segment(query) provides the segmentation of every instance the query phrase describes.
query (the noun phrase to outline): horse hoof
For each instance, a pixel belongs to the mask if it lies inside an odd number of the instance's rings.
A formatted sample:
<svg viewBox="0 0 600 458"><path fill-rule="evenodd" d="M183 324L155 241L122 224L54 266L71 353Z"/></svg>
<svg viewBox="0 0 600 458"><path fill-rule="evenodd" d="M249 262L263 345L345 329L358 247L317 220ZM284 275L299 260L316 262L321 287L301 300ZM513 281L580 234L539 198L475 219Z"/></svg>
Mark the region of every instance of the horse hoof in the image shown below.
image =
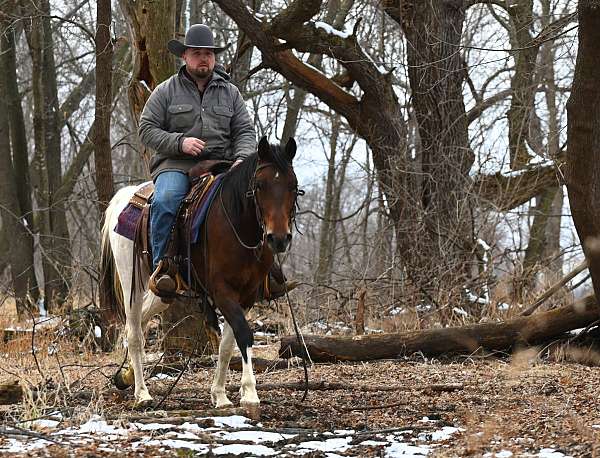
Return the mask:
<svg viewBox="0 0 600 458"><path fill-rule="evenodd" d="M132 385L125 381L122 370L120 370L120 371L113 375L113 382L116 388L120 390L124 390L130 387Z"/></svg>
<svg viewBox="0 0 600 458"><path fill-rule="evenodd" d="M146 399L134 402L134 406L133 406L135 410L144 410L153 407L153 399L149 398L151 399Z"/></svg>
<svg viewBox="0 0 600 458"><path fill-rule="evenodd" d="M240 405L243 409L245 409L247 416L253 420L256 420L260 419L260 402L254 402L242 401L241 400Z"/></svg>
<svg viewBox="0 0 600 458"><path fill-rule="evenodd" d="M226 402L218 403L215 406L216 409L224 409L233 407L233 403L231 401L227 400Z"/></svg>

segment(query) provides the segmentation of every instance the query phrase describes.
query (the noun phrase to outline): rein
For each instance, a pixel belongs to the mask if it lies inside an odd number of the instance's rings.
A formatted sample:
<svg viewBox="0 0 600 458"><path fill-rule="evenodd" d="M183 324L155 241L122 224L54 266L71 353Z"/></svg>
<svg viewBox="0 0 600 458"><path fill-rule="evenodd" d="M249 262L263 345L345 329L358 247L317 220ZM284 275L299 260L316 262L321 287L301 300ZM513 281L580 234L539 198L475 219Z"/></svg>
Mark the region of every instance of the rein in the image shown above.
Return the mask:
<svg viewBox="0 0 600 458"><path fill-rule="evenodd" d="M274 164L269 162L261 164L256 167L253 175L249 184L249 188L246 192L246 198L253 198L256 214L256 219L263 235L256 245L252 246L245 243L242 240L231 219L224 204L222 194L222 186L219 190L219 198L223 212L224 212L226 219L238 242L243 248L250 250L259 250L264 244L264 240L266 232L264 220L257 199L256 174L261 170L265 168L274 166ZM305 191L296 188L295 192L296 196L290 215L290 222L296 227L296 211L298 207L297 197L305 195Z"/></svg>
<svg viewBox="0 0 600 458"><path fill-rule="evenodd" d="M232 222L230 217L225 207L222 196L222 187L219 191L219 198L221 205L223 211L226 217L227 221L237 240L241 246L249 250L255 250L262 246L264 242L264 235L265 233L264 228L264 224L262 220L258 220L261 227L262 233L263 231L263 236L256 245L252 246L245 244L241 239L235 227Z"/></svg>

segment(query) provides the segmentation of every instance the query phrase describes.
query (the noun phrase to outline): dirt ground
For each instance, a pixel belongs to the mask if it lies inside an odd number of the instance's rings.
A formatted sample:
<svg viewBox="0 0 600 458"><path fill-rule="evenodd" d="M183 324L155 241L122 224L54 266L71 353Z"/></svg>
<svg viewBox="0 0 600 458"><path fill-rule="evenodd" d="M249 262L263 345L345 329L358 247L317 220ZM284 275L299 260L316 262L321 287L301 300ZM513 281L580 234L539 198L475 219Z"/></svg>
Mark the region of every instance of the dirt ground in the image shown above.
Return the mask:
<svg viewBox="0 0 600 458"><path fill-rule="evenodd" d="M363 440L380 437L375 433L396 430L410 430L414 435L448 426L460 429L430 450L428 456L512 456L581 456L596 456L600 439L600 412L598 398L600 368L571 363L555 363L536 359L534 350L500 358L457 358L440 361L414 357L401 360L358 363L318 364L309 369L310 382L320 389L311 389L305 402L300 402L302 392L285 384L303 382L303 370L298 366L256 374L261 402L260 412L255 418L264 428L275 430L310 430L318 432L351 430ZM116 392L108 379L118 363L117 355L79 353L75 344L69 353L64 347L60 355L60 365L49 355L38 364L48 380L38 400L29 399L16 406L0 406L0 417L5 427L26 419L41 417L50 410L63 412L62 427L82 423L93 414L116 419L133 413L132 391ZM210 407L210 385L214 369L192 365L183 375L161 408L168 412L204 410ZM10 381L20 374L31 383L39 372L27 348L22 348L22 360L6 360L0 373L0 382ZM374 445L335 454L316 451L302 456L401 456L387 453L382 445ZM57 444L26 454L44 456L89 455L90 449L83 448L76 452L64 450ZM173 383L173 378L166 380L150 379L149 387L156 399L161 399ZM229 371L230 399L236 404L240 400L234 385L239 384L240 372ZM277 343L259 348L257 355L267 357L276 355ZM61 391L60 399L52 396L59 386L69 384L70 389ZM164 450L156 455L172 454L181 456L181 450ZM92 455L108 456L114 453L95 449ZM0 432L0 447L9 439Z"/></svg>

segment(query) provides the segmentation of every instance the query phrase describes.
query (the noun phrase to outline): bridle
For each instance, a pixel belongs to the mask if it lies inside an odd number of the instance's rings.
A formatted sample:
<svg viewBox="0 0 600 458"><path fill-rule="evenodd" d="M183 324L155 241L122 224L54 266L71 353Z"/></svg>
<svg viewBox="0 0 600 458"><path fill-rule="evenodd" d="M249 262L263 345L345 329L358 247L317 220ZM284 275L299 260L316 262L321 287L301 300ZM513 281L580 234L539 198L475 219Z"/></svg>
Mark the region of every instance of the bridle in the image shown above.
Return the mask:
<svg viewBox="0 0 600 458"><path fill-rule="evenodd" d="M256 213L256 220L262 232L262 238L254 245L249 245L244 243L232 222L223 202L222 195L222 187L219 191L221 206L229 225L235 236L239 244L246 249L260 252L265 242L266 231L264 219L259 202L258 196L260 189L257 185L256 180L257 174L263 169L269 167L275 167L275 164L271 162L266 162L261 164L257 164L245 195L246 198L252 198ZM296 226L296 214L298 206L298 197L304 195L305 191L298 188L296 179L296 186L293 191L295 195L289 218L289 227ZM292 168L292 173L295 179L296 177Z"/></svg>

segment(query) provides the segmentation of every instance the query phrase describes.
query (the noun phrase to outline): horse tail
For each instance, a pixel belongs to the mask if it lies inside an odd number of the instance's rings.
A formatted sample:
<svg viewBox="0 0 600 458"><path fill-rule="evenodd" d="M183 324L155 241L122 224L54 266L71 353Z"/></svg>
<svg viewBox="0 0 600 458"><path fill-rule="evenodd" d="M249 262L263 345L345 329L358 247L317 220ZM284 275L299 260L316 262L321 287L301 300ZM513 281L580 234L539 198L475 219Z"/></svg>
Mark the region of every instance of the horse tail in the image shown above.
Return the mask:
<svg viewBox="0 0 600 458"><path fill-rule="evenodd" d="M99 287L99 296L102 320L107 324L112 325L125 322L123 292L121 282L116 269L115 261L110 242L110 235L114 220L113 215L115 211L114 206L111 202L105 213L101 236L100 276Z"/></svg>

